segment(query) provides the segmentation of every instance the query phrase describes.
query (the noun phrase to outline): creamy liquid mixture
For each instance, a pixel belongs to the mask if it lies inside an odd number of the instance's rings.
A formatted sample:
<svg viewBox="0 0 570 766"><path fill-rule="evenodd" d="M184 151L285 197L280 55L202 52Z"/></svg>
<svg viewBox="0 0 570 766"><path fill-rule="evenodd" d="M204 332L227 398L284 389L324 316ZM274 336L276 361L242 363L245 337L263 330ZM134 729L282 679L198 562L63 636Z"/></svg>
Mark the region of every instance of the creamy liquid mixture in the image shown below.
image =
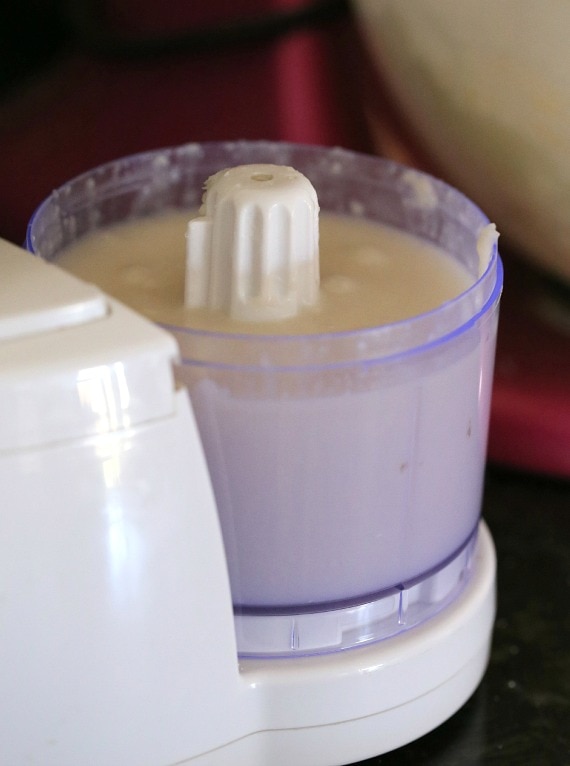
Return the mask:
<svg viewBox="0 0 570 766"><path fill-rule="evenodd" d="M254 370L184 364L177 373L189 392L212 479L225 546L234 603L271 608L275 605L311 605L364 597L420 575L452 554L472 531L478 519L490 388L488 375L481 379L481 370L491 370L491 333L477 327L469 339L463 333L434 350L402 360L402 375L393 380L390 366L356 364L337 369ZM158 322L239 331L308 333L380 325L433 309L468 288L473 278L442 251L399 231L353 219L321 216L321 287L318 304L292 319L255 324L232 322L227 317L183 308L187 214L169 214L157 219L124 224L86 238L61 256L58 263ZM296 395L282 396L283 385L292 385Z"/></svg>
<svg viewBox="0 0 570 766"><path fill-rule="evenodd" d="M320 290L318 303L290 319L258 323L236 322L221 312L207 309L189 309L184 307L184 290L186 247L185 233L190 213L170 212L156 217L117 225L83 238L58 256L58 265L86 280L97 284L106 292L153 320L163 324L229 332L303 334L348 330L395 322L432 310L466 290L474 280L466 270L439 248L393 228L352 218L320 214Z"/></svg>

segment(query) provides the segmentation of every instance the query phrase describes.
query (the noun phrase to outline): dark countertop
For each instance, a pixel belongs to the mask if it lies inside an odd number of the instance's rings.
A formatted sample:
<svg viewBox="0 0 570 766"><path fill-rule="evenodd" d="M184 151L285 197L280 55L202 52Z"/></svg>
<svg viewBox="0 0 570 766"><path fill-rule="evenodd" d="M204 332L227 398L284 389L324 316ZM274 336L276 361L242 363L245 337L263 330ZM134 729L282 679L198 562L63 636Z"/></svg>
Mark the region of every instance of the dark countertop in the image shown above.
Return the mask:
<svg viewBox="0 0 570 766"><path fill-rule="evenodd" d="M568 766L570 762L570 483L490 468L487 477L483 513L494 539L498 558L498 608L490 665L481 685L463 708L436 730L403 748L363 762L372 766L466 766L488 764L507 764L511 766Z"/></svg>

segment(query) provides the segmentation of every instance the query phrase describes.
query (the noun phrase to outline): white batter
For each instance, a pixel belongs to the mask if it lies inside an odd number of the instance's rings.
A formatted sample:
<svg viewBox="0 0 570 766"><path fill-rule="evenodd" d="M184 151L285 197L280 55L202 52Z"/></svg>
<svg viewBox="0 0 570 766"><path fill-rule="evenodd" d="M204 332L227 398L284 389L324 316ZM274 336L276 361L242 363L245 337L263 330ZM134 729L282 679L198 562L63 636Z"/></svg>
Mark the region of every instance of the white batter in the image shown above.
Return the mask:
<svg viewBox="0 0 570 766"><path fill-rule="evenodd" d="M320 214L320 293L316 306L305 309L298 316L283 320L258 323L232 321L223 312L184 308L185 250L185 232L191 213L171 212L155 218L120 224L81 239L58 257L58 265L101 287L104 291L155 321L171 325L230 332L297 334L308 334L378 326L399 321L434 309L468 289L474 279L457 262L440 249L399 230L353 218Z"/></svg>

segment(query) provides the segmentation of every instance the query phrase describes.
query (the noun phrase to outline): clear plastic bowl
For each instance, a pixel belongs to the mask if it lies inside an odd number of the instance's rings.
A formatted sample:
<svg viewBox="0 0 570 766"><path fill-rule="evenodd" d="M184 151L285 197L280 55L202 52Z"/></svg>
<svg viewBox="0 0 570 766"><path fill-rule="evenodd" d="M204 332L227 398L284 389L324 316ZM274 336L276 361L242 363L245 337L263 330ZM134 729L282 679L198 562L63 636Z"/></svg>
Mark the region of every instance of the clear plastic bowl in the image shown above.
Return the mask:
<svg viewBox="0 0 570 766"><path fill-rule="evenodd" d="M296 655L342 649L393 635L428 618L456 596L467 581L480 513L502 269L496 246L482 270L476 240L489 219L472 203L449 185L396 163L343 150L264 142L193 144L127 157L88 172L53 192L30 219L27 248L52 261L62 249L89 232L170 209L194 209L200 204L205 178L221 168L256 162L291 165L306 175L317 189L321 209L389 224L444 248L473 275L472 286L458 297L428 313L387 326L348 332L296 336L236 335L168 327L179 343L182 359L176 375L190 393L213 482L226 551L240 652L245 655Z"/></svg>

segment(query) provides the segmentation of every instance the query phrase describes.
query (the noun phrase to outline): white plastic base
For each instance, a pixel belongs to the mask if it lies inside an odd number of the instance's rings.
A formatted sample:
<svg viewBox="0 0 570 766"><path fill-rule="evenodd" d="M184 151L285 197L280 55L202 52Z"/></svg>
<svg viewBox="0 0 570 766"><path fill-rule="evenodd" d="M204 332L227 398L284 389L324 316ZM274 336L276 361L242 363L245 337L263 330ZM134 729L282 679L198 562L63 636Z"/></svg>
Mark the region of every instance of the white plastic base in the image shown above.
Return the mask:
<svg viewBox="0 0 570 766"><path fill-rule="evenodd" d="M253 695L260 724L259 729L181 764L220 766L258 765L339 766L388 752L418 738L439 725L459 709L475 690L485 671L488 659L495 611L495 554L492 540L486 526L481 523L470 582L459 598L440 614L420 626L371 646L325 656L283 660L245 660L240 667L244 698Z"/></svg>

